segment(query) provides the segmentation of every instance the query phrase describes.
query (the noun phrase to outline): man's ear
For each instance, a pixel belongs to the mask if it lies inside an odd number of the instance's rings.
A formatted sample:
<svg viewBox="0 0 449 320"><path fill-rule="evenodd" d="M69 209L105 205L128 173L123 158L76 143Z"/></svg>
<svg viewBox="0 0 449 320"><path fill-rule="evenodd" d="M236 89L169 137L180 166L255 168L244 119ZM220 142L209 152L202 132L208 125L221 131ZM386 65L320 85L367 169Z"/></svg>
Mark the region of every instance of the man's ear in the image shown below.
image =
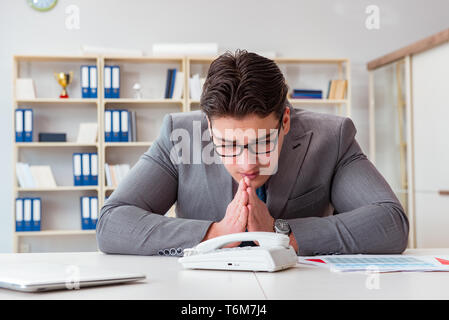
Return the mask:
<svg viewBox="0 0 449 320"><path fill-rule="evenodd" d="M289 132L290 128L290 123L291 117L290 112L290 108L287 107L284 112L283 119L283 123L282 123L284 134L285 135Z"/></svg>
<svg viewBox="0 0 449 320"><path fill-rule="evenodd" d="M211 123L209 117L206 116L207 121L208 125L208 128L209 134L212 140L212 136Z"/></svg>

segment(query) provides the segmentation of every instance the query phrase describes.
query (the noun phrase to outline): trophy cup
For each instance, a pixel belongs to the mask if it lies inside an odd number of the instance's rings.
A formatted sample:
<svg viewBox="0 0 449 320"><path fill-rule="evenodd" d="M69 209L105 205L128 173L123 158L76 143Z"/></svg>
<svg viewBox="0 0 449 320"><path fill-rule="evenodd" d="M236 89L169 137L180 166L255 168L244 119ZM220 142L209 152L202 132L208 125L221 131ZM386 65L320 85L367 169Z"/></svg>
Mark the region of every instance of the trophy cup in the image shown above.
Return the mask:
<svg viewBox="0 0 449 320"><path fill-rule="evenodd" d="M66 90L66 87L72 82L73 78L73 71L71 71L68 73L61 72L57 73L55 72L54 74L55 78L62 87L63 89L61 95L58 97L63 98L69 98L68 94Z"/></svg>

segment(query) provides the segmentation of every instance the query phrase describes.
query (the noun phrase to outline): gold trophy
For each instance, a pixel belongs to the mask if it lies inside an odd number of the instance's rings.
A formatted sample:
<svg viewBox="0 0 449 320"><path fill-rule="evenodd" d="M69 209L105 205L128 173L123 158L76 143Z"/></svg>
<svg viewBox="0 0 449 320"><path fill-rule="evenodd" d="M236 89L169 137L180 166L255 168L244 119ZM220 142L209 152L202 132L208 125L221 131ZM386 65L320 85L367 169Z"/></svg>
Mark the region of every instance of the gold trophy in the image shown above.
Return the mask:
<svg viewBox="0 0 449 320"><path fill-rule="evenodd" d="M68 94L66 90L66 87L72 82L73 78L73 71L68 72L70 73L58 72L60 73L55 72L54 74L55 78L62 87L63 89L61 95L58 97L63 98L69 98Z"/></svg>

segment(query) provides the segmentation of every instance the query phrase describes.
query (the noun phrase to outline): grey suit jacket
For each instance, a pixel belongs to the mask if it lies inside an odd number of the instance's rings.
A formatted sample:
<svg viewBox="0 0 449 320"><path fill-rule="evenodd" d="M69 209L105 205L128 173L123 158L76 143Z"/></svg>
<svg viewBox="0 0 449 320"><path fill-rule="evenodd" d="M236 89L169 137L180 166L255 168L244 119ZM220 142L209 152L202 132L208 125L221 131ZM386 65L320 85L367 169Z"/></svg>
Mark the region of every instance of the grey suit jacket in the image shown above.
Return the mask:
<svg viewBox="0 0 449 320"><path fill-rule="evenodd" d="M385 180L363 153L355 139L356 130L352 121L348 118L291 108L291 128L284 140L280 155L277 173L271 176L266 184L267 199L266 203L270 213L275 218L287 219L299 246L299 255L342 254L361 253L400 253L406 248L408 235L408 220L400 203ZM103 206L97 225L97 241L100 250L107 253L150 255L161 254L182 255L182 249L197 245L204 237L212 222L221 220L234 196L233 179L221 163L207 164L177 164L176 158L170 155L176 142L169 137L174 129L186 129L192 138L190 144L193 148L210 146L210 138L205 115L199 111L165 115L160 135L149 150L145 152ZM195 120L200 121L204 139L194 134L195 130L192 125ZM176 201L176 218L163 216ZM199 154L191 152L191 160Z"/></svg>

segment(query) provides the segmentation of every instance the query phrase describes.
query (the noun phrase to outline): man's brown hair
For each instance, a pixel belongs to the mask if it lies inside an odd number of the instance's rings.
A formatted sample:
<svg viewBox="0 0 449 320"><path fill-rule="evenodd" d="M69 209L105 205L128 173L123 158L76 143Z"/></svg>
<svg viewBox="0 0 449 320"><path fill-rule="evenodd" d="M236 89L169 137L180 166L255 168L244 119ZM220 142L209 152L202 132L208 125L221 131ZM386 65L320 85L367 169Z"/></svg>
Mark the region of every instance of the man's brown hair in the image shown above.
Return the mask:
<svg viewBox="0 0 449 320"><path fill-rule="evenodd" d="M251 114L257 114L258 116L265 117L274 112L279 119L282 117L287 101L288 86L287 86L283 75L276 63L272 60L244 50L237 50L234 54L227 52L223 54L213 61L209 69L200 100L201 108L206 115L211 119L218 117L230 116L236 118L241 118Z"/></svg>

